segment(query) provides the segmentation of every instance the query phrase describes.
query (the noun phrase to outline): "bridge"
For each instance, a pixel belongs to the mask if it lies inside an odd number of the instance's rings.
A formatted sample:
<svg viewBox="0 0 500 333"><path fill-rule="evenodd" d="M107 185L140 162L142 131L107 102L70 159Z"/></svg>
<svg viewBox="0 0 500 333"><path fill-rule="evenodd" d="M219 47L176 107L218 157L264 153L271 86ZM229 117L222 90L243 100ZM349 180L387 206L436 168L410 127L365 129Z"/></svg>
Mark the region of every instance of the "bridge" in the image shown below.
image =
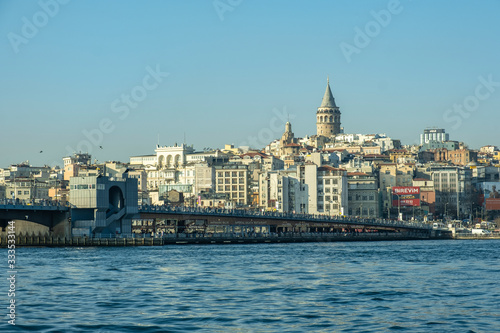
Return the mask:
<svg viewBox="0 0 500 333"><path fill-rule="evenodd" d="M145 229L149 232L164 231L170 233L200 234L213 233L239 234L260 233L283 233L296 232L301 233L319 232L323 233L360 232L371 232L402 233L419 237L428 238L431 234L432 229L431 225L410 221L401 221L373 218L358 218L347 216L334 216L303 214L296 214L240 210L210 209L161 206L140 206L138 216L135 220L136 224L133 229Z"/></svg>
<svg viewBox="0 0 500 333"><path fill-rule="evenodd" d="M430 225L412 221L402 221L374 218L359 218L347 216L334 216L303 214L295 214L236 209L232 210L161 206L140 206L138 212L133 218L133 231L138 232L175 234L190 235L208 235L212 234L241 236L248 235L266 235L296 233L395 233L417 238L429 238L433 232ZM0 201L0 221L1 231L5 233L8 222L12 220L27 221L48 227L48 231L52 232L56 235L71 236L71 208L63 205L35 205Z"/></svg>
<svg viewBox="0 0 500 333"><path fill-rule="evenodd" d="M62 235L70 235L70 224L68 219L70 215L70 208L63 205L34 205L22 202L10 201L0 201L0 223L1 231L5 232L9 221L15 220L20 221L26 221L38 224L47 227L49 232Z"/></svg>

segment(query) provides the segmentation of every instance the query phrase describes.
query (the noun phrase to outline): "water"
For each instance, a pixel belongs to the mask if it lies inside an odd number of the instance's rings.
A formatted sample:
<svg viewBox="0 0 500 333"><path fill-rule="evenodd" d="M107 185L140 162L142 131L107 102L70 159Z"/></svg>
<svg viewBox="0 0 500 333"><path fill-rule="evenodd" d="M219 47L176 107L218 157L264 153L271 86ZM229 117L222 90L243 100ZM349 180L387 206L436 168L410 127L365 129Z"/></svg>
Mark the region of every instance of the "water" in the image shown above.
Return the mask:
<svg viewBox="0 0 500 333"><path fill-rule="evenodd" d="M467 241L433 241L220 245L110 248L23 248L16 251L18 271L16 285L16 327L9 325L6 318L0 324L0 331L81 332L389 332L500 332L500 240ZM2 307L6 313L8 285L3 271L1 287Z"/></svg>

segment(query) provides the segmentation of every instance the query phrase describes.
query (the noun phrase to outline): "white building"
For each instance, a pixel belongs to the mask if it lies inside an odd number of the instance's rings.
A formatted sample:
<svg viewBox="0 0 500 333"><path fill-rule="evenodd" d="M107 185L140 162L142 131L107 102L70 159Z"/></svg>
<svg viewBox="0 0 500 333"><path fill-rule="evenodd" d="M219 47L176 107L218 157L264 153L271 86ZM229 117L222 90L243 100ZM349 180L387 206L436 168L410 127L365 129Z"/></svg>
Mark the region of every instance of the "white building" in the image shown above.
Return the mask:
<svg viewBox="0 0 500 333"><path fill-rule="evenodd" d="M297 169L291 169L287 170L273 171L266 170L259 173L259 207L262 209L274 211L293 213L307 213L307 191L305 190L305 186L301 186L299 177L297 173Z"/></svg>
<svg viewBox="0 0 500 333"><path fill-rule="evenodd" d="M423 134L420 135L420 144L422 144L432 142L442 142L449 141L449 134L444 131L446 130L443 129L433 128L431 129L425 129Z"/></svg>
<svg viewBox="0 0 500 333"><path fill-rule="evenodd" d="M307 212L310 214L339 215L343 215L347 214L348 204L348 196L347 173L345 169L341 169L328 166L322 166L320 167L310 162L298 167L301 186L308 194Z"/></svg>

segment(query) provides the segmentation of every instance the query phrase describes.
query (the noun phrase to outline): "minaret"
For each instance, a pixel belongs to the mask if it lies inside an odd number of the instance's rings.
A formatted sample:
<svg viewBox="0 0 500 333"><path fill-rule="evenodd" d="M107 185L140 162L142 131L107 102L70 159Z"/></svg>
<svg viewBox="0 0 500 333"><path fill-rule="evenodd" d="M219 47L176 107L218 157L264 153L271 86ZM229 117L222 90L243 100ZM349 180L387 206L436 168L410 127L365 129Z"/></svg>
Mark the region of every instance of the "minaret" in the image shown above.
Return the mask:
<svg viewBox="0 0 500 333"><path fill-rule="evenodd" d="M341 132L341 124L340 120L341 114L339 108L336 106L334 98L331 91L329 83L329 79L327 77L327 85L326 89L321 105L317 111L317 135L320 136L330 137L330 136L338 134Z"/></svg>

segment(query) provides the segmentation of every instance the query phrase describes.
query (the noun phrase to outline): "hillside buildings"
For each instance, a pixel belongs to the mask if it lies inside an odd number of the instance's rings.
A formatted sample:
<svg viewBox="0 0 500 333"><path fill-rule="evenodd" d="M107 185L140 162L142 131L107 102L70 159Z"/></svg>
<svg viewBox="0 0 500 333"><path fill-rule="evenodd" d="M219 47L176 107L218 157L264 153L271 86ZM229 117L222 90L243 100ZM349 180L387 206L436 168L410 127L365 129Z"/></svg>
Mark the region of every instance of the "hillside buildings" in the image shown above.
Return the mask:
<svg viewBox="0 0 500 333"><path fill-rule="evenodd" d="M418 145L403 146L400 141L383 134L359 134L345 133L341 123L341 114L327 79L327 86L320 105L310 119L315 119L316 134L297 138L289 121L285 124L282 135L264 147L240 148L228 144L222 149L207 149L200 151L185 143L154 147L152 154L131 156L128 162L92 162L90 154L80 152L63 158L63 169L46 167L32 167L27 162L0 169L0 199L37 202L48 201L71 202L81 209L78 224L74 232L85 232L92 226L98 233L126 232L133 209L111 219L102 214L104 209L96 200L102 200L97 186L109 189L116 185L125 197L139 205L154 205L191 206L234 209L247 209L335 216L348 215L366 218L396 218L399 213L405 218L472 218L486 215L485 200L494 185L500 189L500 152L496 146L484 146L477 152L461 142L452 141L444 129L432 128L425 129ZM406 202L419 203L415 206L401 205L401 194L394 192L395 188L418 189L418 196ZM94 200L91 204L82 202L87 196ZM122 199L113 201L120 207Z"/></svg>

